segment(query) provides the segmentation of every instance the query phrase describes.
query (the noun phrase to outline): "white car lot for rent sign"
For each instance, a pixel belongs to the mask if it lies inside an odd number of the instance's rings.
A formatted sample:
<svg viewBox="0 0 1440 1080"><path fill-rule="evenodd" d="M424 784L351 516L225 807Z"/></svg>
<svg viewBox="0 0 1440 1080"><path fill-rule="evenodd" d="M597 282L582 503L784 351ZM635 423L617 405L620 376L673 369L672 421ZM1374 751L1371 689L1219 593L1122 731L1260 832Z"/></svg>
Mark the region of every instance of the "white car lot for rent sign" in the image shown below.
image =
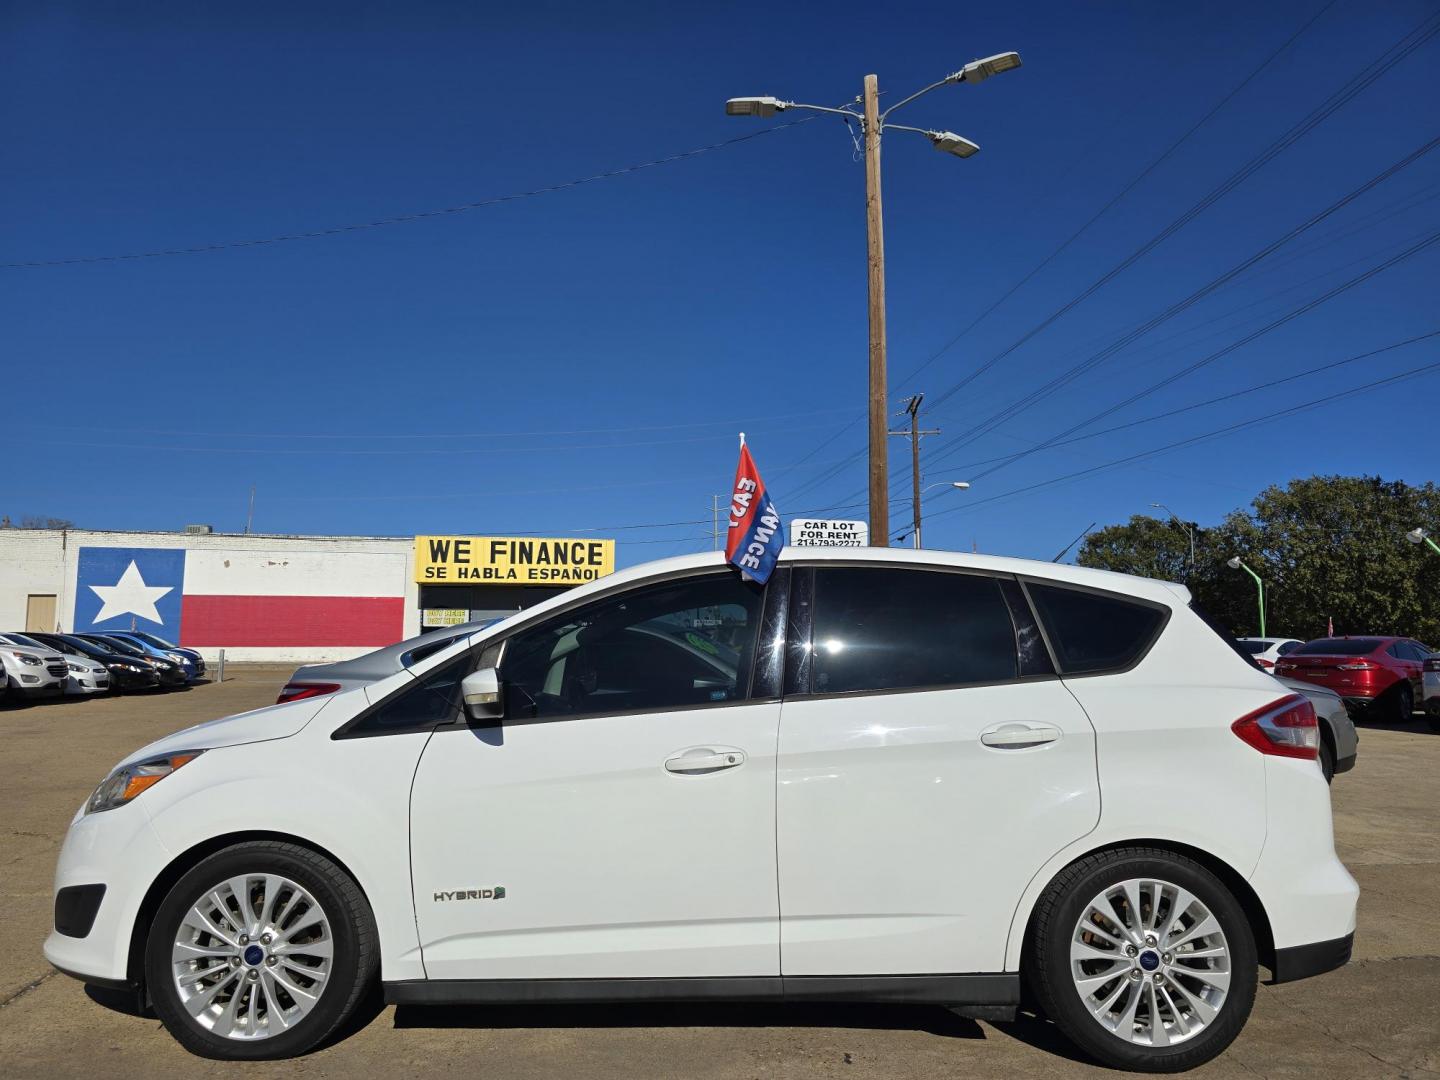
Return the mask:
<svg viewBox="0 0 1440 1080"><path fill-rule="evenodd" d="M793 546L837 547L868 547L868 524L862 521L807 519L792 519L788 542Z"/></svg>

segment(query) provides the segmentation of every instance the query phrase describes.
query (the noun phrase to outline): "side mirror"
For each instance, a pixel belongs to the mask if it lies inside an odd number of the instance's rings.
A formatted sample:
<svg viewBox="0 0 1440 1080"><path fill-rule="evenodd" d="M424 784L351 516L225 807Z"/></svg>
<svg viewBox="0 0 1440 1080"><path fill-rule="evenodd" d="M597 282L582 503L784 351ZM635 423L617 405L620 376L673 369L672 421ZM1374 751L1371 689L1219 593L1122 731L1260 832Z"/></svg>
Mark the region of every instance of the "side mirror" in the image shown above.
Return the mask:
<svg viewBox="0 0 1440 1080"><path fill-rule="evenodd" d="M495 668L489 667L474 671L462 680L461 689L466 714L473 720L497 720L503 718L504 706L499 677Z"/></svg>

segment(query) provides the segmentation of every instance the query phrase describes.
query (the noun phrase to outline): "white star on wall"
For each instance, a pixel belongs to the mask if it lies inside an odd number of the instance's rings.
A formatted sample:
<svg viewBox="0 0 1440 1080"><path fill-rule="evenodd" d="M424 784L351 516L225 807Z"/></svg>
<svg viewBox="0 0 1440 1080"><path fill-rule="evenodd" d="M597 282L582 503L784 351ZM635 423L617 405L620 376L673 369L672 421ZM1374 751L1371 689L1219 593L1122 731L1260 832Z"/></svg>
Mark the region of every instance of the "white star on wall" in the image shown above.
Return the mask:
<svg viewBox="0 0 1440 1080"><path fill-rule="evenodd" d="M115 586L88 586L102 601L102 606L93 621L97 623L126 614L133 614L162 625L163 621L156 607L156 602L174 588L147 586L136 564L133 559Z"/></svg>

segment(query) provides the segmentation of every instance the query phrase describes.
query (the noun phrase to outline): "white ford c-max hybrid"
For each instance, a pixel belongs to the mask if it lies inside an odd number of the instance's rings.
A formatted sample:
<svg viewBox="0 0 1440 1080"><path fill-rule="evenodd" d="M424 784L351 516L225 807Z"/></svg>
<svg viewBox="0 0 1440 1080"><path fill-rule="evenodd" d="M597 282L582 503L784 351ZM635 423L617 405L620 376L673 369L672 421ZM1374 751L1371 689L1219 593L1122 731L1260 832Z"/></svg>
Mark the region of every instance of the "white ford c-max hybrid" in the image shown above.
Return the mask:
<svg viewBox="0 0 1440 1080"><path fill-rule="evenodd" d="M1207 1061L1234 1040L1251 1010L1260 963L1280 982L1337 968L1350 957L1358 887L1334 853L1328 789L1316 760L1317 733L1310 705L1249 664L1195 612L1182 586L1051 564L935 551L787 549L766 587L745 581L716 554L670 559L621 572L514 615L370 686L262 709L182 731L136 752L105 779L73 819L59 861L49 961L86 982L140 988L180 1043L206 1057L265 1058L298 1054L332 1033L377 974L389 1002L738 1000L927 1002L1002 1021L1027 996L1093 1057L1121 1067L1172 1072Z"/></svg>

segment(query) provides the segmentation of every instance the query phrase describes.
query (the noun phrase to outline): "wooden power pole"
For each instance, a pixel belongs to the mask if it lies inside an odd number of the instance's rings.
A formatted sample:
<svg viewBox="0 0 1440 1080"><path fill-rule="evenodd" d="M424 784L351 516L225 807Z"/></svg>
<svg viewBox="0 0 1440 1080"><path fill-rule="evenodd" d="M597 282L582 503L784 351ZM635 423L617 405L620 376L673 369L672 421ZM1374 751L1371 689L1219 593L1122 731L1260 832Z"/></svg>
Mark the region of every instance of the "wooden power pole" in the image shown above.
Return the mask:
<svg viewBox="0 0 1440 1080"><path fill-rule="evenodd" d="M863 83L868 271L869 373L868 433L869 449L869 532L871 546L888 546L887 373L884 251L881 191L880 138L881 130L878 107L878 76L866 75Z"/></svg>
<svg viewBox="0 0 1440 1080"><path fill-rule="evenodd" d="M904 436L909 438L911 443L912 471L912 506L913 518L912 533L913 547L921 548L921 492L919 458L919 441L922 436L940 434L939 429L918 429L918 414L924 393L912 396L907 402L906 411L910 418L910 424L908 429L887 432L892 436Z"/></svg>

